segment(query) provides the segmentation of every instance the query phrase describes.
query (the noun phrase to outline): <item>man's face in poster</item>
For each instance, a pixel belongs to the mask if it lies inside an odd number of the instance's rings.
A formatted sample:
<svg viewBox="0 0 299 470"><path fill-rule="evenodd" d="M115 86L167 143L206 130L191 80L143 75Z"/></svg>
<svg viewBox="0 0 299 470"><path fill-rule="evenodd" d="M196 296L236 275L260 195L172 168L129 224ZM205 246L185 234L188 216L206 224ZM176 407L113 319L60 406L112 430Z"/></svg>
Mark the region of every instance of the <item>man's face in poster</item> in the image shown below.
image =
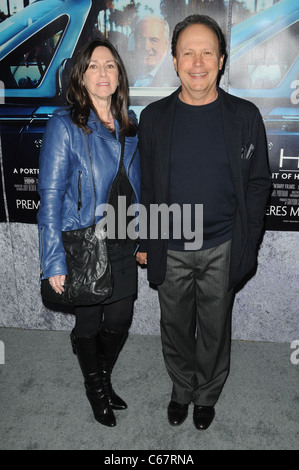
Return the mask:
<svg viewBox="0 0 299 470"><path fill-rule="evenodd" d="M150 71L160 64L167 52L169 41L169 35L164 25L163 21L155 18L142 19L137 26L135 32L135 37L137 58L145 73Z"/></svg>

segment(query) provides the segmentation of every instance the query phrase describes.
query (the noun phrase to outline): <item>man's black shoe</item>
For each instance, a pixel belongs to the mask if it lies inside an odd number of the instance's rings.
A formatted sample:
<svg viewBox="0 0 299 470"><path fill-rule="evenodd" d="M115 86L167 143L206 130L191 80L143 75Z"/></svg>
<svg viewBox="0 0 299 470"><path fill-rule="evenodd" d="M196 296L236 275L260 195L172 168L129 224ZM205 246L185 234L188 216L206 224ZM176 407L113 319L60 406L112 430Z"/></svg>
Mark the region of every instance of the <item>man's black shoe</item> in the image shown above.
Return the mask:
<svg viewBox="0 0 299 470"><path fill-rule="evenodd" d="M168 417L169 423L173 426L178 426L182 424L185 420L187 418L188 412L188 404L181 404L171 400L168 406Z"/></svg>
<svg viewBox="0 0 299 470"><path fill-rule="evenodd" d="M200 430L205 430L209 427L213 420L215 415L215 411L213 406L203 406L195 405L194 407L193 420L195 427Z"/></svg>

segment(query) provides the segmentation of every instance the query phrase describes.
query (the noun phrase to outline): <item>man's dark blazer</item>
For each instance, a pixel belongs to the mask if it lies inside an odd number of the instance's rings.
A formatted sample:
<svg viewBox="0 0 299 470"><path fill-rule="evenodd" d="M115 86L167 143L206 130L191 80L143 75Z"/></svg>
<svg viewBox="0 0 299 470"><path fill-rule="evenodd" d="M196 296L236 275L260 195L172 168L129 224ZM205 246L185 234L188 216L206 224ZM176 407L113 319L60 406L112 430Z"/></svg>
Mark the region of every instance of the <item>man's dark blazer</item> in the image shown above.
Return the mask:
<svg viewBox="0 0 299 470"><path fill-rule="evenodd" d="M231 95L218 87L227 154L229 158L236 198L236 203L231 250L230 273L230 288L236 287L255 269L257 261L257 253L262 232L266 204L269 196L270 182L270 175L268 163L266 138L262 119L258 109L253 103ZM147 106L141 113L139 128L139 145L141 157L142 178L141 185L141 202L147 209L148 215L150 204L169 204L169 168L172 128L176 101L181 87L169 96ZM148 280L155 285L163 282L166 270L167 246L167 239L151 239L148 235L147 239L140 240L139 252L147 252L147 258Z"/></svg>

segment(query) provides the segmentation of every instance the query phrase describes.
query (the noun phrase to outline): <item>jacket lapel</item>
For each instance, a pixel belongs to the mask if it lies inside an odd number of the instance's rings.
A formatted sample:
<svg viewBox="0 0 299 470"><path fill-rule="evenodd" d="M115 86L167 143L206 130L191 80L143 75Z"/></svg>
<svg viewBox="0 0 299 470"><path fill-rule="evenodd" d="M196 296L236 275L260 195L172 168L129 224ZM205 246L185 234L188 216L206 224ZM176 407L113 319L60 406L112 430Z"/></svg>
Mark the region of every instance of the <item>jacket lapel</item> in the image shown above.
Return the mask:
<svg viewBox="0 0 299 470"><path fill-rule="evenodd" d="M170 159L171 148L172 132L176 101L181 88L177 90L164 100L163 107L162 105L160 116L156 123L157 141L157 154L158 160L160 167L161 179L163 190L164 196L164 200L169 204L169 181Z"/></svg>
<svg viewBox="0 0 299 470"><path fill-rule="evenodd" d="M228 94L219 88L219 92L224 133L226 148L230 164L235 191L238 204L242 206L245 205L241 168L241 156L243 140L243 120L235 114L235 107Z"/></svg>
<svg viewBox="0 0 299 470"><path fill-rule="evenodd" d="M242 184L241 173L241 164L240 164L242 144L242 120L236 115L234 106L227 93L219 88L219 93L224 132L225 142L235 188L238 195L242 194L240 185ZM181 86L176 91L166 98L161 109L160 116L156 123L157 146L156 148L158 160L160 166L161 178L165 201L169 202L169 173L172 131L175 108L177 97L181 90Z"/></svg>
<svg viewBox="0 0 299 470"><path fill-rule="evenodd" d="M240 162L242 146L242 121L237 115L236 117L234 106L226 93L222 89L218 89L220 98L221 110L223 125L226 148L232 172L233 179L235 180L240 178Z"/></svg>

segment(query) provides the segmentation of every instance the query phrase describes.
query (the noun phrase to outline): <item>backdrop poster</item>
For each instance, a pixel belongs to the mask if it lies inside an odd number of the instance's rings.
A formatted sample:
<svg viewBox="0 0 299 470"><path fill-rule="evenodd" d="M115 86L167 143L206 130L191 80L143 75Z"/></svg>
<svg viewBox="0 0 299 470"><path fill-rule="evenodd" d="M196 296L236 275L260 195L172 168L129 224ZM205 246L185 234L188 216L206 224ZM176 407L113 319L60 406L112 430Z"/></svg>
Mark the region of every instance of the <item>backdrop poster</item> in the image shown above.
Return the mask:
<svg viewBox="0 0 299 470"><path fill-rule="evenodd" d="M269 156L273 187L266 214L266 230L299 230L298 198L299 182L298 144L299 60L297 43L298 39L299 4L297 0L141 0L137 1L119 0L64 0L41 0L30 4L14 15L3 20L0 24L0 79L4 84L4 104L0 104L2 151L4 173L9 219L16 222L36 223L36 214L39 202L36 190L38 179L38 155L46 123L56 107L65 105L64 96L71 61L78 48L88 40L95 37L107 37L118 49L127 69L130 88L131 105L142 108L152 101L171 93L180 84L174 70L171 54L171 40L173 29L177 23L190 14L198 13L210 15L219 23L227 37L229 58L220 86L233 94L252 101L259 107L265 122L269 148Z"/></svg>
<svg viewBox="0 0 299 470"><path fill-rule="evenodd" d="M0 222L5 222L7 221L6 218L4 198L3 188L2 177L2 170L0 166Z"/></svg>
<svg viewBox="0 0 299 470"><path fill-rule="evenodd" d="M295 0L283 0L276 2L269 2L269 7L255 14L252 10L259 2L244 1L243 6L249 9L247 15L244 9L241 15L238 8L233 8L230 50L229 79L229 91L233 94L243 97L255 103L259 108L263 117L267 136L270 168L272 179L272 191L266 211L265 226L266 230L291 231L299 230L299 112L298 108L299 98L299 82L298 78L299 64L298 46L299 28L299 3ZM240 3L234 0L235 7Z"/></svg>
<svg viewBox="0 0 299 470"><path fill-rule="evenodd" d="M265 122L268 141L269 153L272 176L272 193L267 207L266 218L266 228L269 230L281 230L295 231L299 230L299 156L298 152L299 136L299 128L298 111L295 109L288 109L285 117L283 109L279 108L274 112L269 114ZM291 111L293 111L293 118Z"/></svg>
<svg viewBox="0 0 299 470"><path fill-rule="evenodd" d="M37 190L39 167L39 154L44 128L34 124L34 107L26 107L22 113L22 108L18 109L4 106L2 109L2 118L6 117L10 119L12 110L14 111L14 119L19 119L12 122L11 121L1 134L1 138L4 170L5 178L5 187L7 206L10 222L18 222L35 224L37 222L36 217L40 201ZM27 118L27 112L32 116L30 124Z"/></svg>

